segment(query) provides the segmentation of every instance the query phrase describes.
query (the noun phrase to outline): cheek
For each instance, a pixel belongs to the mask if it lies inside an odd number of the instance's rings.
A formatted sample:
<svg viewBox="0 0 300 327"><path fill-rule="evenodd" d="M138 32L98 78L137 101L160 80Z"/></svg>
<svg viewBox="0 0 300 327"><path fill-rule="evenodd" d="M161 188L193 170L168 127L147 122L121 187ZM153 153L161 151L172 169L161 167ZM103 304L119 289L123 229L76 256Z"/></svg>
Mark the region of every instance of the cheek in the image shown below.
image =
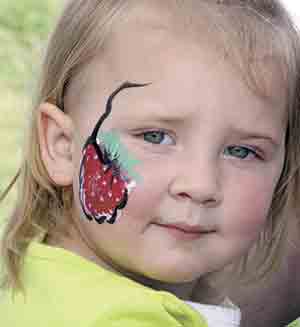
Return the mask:
<svg viewBox="0 0 300 327"><path fill-rule="evenodd" d="M248 179L247 181L243 181L237 189L234 196L232 197L233 201L231 205L235 207L235 215L240 218L232 221L232 231L239 234L241 237L250 238L255 238L258 233L262 230L266 221L271 204L275 185L273 182L269 182L265 180Z"/></svg>
<svg viewBox="0 0 300 327"><path fill-rule="evenodd" d="M132 192L129 197L127 205L123 213L132 217L132 219L140 219L143 217L155 218L156 215L159 214L158 209L160 204L166 193L168 189L168 177L164 174L164 170L158 167L154 170L152 165L148 164L149 165L144 164L141 168L140 172L142 177L142 181L138 183L136 187Z"/></svg>

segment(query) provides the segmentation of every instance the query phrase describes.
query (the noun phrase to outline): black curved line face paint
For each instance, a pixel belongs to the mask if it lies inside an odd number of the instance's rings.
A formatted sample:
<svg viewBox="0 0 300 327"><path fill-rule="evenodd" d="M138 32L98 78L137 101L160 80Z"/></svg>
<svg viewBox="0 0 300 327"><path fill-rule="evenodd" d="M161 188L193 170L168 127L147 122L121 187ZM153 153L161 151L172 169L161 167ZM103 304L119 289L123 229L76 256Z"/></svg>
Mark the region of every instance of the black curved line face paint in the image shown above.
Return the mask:
<svg viewBox="0 0 300 327"><path fill-rule="evenodd" d="M120 214L120 210L126 206L128 200L128 196L130 192L135 185L135 181L129 176L127 172L123 170L117 155L111 153L109 149L103 141L98 137L100 128L112 112L112 104L113 100L118 93L127 88L144 87L150 84L138 84L125 82L110 95L107 102L105 111L98 121L94 128L92 133L87 140L83 148L83 157L81 161L79 177L79 193L81 205L84 213L88 220L94 220L100 224L106 222L112 225L116 221Z"/></svg>

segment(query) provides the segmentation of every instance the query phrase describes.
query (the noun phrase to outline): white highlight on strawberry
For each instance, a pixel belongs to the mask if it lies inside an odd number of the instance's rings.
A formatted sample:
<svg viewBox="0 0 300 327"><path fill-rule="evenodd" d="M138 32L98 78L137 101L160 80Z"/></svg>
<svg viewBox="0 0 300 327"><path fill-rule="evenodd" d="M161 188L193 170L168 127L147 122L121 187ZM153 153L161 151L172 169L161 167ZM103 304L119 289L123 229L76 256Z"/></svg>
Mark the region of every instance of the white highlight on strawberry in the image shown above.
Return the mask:
<svg viewBox="0 0 300 327"><path fill-rule="evenodd" d="M137 185L135 181L133 180L131 180L130 183L127 184L128 193L129 195L132 191Z"/></svg>

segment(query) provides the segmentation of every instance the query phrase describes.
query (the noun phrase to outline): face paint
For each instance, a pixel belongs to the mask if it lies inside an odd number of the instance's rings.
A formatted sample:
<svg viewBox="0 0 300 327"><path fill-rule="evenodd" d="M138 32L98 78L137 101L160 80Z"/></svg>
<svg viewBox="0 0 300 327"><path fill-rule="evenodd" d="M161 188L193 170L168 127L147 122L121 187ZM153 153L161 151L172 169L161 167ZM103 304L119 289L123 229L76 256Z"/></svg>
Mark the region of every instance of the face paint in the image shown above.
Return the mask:
<svg viewBox="0 0 300 327"><path fill-rule="evenodd" d="M101 116L94 129L83 148L83 157L81 162L79 178L80 187L79 191L81 205L86 217L90 220L94 220L100 224L107 222L112 224L120 217L120 210L126 206L128 200L128 196L132 189L136 186L136 182L140 179L139 175L134 171L134 167L138 164L138 161L132 158L122 143L119 136L116 132L99 132L101 126L111 113L112 109L112 102L115 96L123 89L134 87L142 87L149 84L135 84L126 82L114 91L107 101L105 113Z"/></svg>

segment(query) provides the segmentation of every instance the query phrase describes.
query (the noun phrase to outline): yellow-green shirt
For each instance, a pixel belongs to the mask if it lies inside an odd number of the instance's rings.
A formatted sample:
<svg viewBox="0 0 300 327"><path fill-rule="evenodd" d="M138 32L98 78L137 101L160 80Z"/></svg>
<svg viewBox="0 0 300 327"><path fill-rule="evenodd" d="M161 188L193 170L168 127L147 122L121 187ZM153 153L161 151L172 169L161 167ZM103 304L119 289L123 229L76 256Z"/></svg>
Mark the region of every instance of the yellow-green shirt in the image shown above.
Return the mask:
<svg viewBox="0 0 300 327"><path fill-rule="evenodd" d="M24 271L25 296L19 293L13 296L10 290L0 294L0 326L11 327L207 327L205 320L202 316L188 305L170 293L153 290L124 277L104 269L89 261L68 251L58 248L51 247L37 243L32 243L28 250L24 265Z"/></svg>

